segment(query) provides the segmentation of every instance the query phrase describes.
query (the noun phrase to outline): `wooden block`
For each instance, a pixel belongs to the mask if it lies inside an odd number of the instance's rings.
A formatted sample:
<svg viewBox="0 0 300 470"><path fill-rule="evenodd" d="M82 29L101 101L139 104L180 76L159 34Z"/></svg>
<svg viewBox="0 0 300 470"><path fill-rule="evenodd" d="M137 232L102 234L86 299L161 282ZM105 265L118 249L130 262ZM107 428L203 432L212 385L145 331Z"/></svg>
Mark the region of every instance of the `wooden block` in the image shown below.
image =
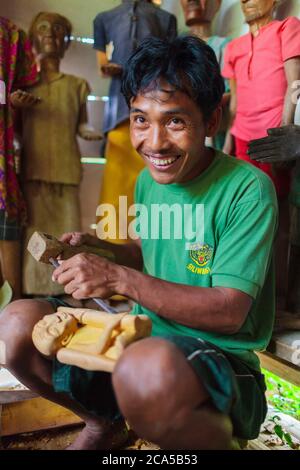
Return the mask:
<svg viewBox="0 0 300 470"><path fill-rule="evenodd" d="M2 405L10 403L14 403L31 399L37 397L37 394L29 390L0 390L0 404Z"/></svg>
<svg viewBox="0 0 300 470"><path fill-rule="evenodd" d="M70 411L40 397L25 401L3 405L2 410L2 415L1 432L2 436L12 435L48 429L81 423L81 419Z"/></svg>
<svg viewBox="0 0 300 470"><path fill-rule="evenodd" d="M256 438L258 439L251 440L248 445L247 450L272 450L266 446L260 439L261 438Z"/></svg>
<svg viewBox="0 0 300 470"><path fill-rule="evenodd" d="M283 379L288 381L296 386L300 386L300 367L296 366L295 365L268 352L258 353L259 358L261 363L261 366L265 369L273 373Z"/></svg>
<svg viewBox="0 0 300 470"><path fill-rule="evenodd" d="M278 333L273 336L270 348L272 348L272 352L278 357L294 364L295 358L300 359L300 351L297 355L297 351L299 351L300 341L300 331L285 331L287 332ZM300 367L300 361L299 364Z"/></svg>

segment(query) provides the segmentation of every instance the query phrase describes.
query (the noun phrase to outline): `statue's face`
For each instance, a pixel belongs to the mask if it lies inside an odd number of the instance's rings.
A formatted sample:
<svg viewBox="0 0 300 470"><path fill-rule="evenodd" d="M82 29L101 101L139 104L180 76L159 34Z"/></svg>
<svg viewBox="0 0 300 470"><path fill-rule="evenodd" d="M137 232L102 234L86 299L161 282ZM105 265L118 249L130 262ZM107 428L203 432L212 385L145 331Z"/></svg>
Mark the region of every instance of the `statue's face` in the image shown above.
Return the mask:
<svg viewBox="0 0 300 470"><path fill-rule="evenodd" d="M67 28L63 20L56 14L47 13L40 16L33 29L33 40L36 53L45 56L52 56L62 58L68 46Z"/></svg>
<svg viewBox="0 0 300 470"><path fill-rule="evenodd" d="M277 0L240 0L241 4L242 10L244 14L246 22L249 22L257 20L267 15L271 14Z"/></svg>
<svg viewBox="0 0 300 470"><path fill-rule="evenodd" d="M221 5L221 0L181 0L181 4L183 9L186 23L186 25L191 26L198 23L207 22L211 22L218 11Z"/></svg>
<svg viewBox="0 0 300 470"><path fill-rule="evenodd" d="M60 348L66 346L78 328L78 321L71 315L64 312L56 312L58 313L44 316L35 326L33 330L33 343L37 346L38 350L46 355L55 355Z"/></svg>

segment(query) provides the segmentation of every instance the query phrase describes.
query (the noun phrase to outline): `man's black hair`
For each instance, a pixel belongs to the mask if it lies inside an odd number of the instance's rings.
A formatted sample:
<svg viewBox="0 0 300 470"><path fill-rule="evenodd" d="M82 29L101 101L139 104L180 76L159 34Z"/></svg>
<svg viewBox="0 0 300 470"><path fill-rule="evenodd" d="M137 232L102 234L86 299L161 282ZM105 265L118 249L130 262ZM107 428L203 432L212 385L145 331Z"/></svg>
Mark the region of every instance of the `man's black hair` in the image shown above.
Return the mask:
<svg viewBox="0 0 300 470"><path fill-rule="evenodd" d="M204 119L208 118L220 103L225 89L218 62L214 51L202 40L194 36L181 36L172 41L155 38L148 38L143 41L135 52L128 60L124 70L122 85L122 92L129 107L132 98L143 92L160 88L160 79L164 79L177 90L181 91L193 99L203 113Z"/></svg>

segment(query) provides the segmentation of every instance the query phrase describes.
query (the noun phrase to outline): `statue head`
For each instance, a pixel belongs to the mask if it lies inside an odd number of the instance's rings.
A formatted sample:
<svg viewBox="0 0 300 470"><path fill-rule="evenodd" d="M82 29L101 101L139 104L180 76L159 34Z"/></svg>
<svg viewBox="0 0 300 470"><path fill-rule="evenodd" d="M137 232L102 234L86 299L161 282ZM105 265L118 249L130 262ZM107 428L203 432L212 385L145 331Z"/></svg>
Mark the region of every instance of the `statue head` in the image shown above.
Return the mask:
<svg viewBox="0 0 300 470"><path fill-rule="evenodd" d="M240 0L242 9L245 19L247 23L258 20L266 16L272 15L274 9L280 2L280 0Z"/></svg>
<svg viewBox="0 0 300 470"><path fill-rule="evenodd" d="M181 0L181 4L184 12L185 20L187 26L192 26L196 24L203 23L210 23L214 18L216 14L220 8L222 0Z"/></svg>
<svg viewBox="0 0 300 470"><path fill-rule="evenodd" d="M38 346L39 351L48 356L55 356L55 355L59 349L67 345L75 333L78 329L78 322L75 317L68 313L59 310L57 313L44 316L34 327L32 335L33 343Z"/></svg>
<svg viewBox="0 0 300 470"><path fill-rule="evenodd" d="M69 20L60 14L48 12L41 12L35 16L31 24L29 31L29 38L35 50L38 55L55 57L61 59L64 55L70 43L70 39L72 31L72 25Z"/></svg>

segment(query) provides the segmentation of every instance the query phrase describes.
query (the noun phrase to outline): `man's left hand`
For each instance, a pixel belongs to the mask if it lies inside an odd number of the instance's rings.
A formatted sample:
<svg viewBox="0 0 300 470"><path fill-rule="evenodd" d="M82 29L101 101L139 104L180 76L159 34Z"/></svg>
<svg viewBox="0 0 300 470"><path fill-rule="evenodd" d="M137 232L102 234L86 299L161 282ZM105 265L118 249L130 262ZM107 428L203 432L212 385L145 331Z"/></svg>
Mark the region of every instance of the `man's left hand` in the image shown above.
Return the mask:
<svg viewBox="0 0 300 470"><path fill-rule="evenodd" d="M68 260L60 261L60 265L53 273L52 280L64 286L65 293L71 295L75 299L83 299L99 297L102 298L107 298L117 293L118 287L119 272L122 267L99 256L86 253L82 253L69 258Z"/></svg>

